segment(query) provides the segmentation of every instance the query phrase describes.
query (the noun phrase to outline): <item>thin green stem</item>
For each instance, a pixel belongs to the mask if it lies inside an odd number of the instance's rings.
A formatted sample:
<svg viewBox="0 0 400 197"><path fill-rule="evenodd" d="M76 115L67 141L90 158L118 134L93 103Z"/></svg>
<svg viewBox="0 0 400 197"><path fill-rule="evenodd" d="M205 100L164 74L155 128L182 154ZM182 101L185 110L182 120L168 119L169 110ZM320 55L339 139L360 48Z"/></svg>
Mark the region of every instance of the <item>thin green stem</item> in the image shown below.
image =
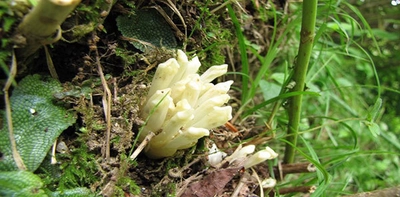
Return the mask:
<svg viewBox="0 0 400 197"><path fill-rule="evenodd" d="M293 80L296 84L291 91L296 92L303 91L305 86L305 80L314 40L317 5L318 0L304 0L303 5L302 22L300 44L297 59L294 70ZM302 98L303 94L297 94L290 99L289 107L288 112L289 116L288 131L288 135L286 139L290 143L286 144L284 159L284 163L293 163L294 159L295 151L294 145L295 147L297 143L297 136L301 114L301 108Z"/></svg>

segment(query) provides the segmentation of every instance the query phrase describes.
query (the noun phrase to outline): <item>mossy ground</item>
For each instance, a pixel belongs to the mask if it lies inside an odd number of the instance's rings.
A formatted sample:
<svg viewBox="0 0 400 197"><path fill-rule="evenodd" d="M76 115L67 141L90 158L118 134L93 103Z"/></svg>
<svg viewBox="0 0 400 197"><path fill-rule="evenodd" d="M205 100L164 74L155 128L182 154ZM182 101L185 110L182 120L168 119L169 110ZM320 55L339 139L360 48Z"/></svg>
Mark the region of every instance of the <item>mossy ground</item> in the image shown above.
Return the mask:
<svg viewBox="0 0 400 197"><path fill-rule="evenodd" d="M170 28L176 36L178 48L185 48L188 54L198 54L204 71L209 66L228 63L231 71L240 70L240 61L234 27L224 7L217 9L226 1L177 1L175 5L185 22L184 25L180 19L170 8L160 2L148 3L141 1L129 5L123 1L112 5L95 1L83 1L63 25L65 39L53 45L50 49L53 62L63 85L65 94L57 96L64 100L78 115L77 123L62 134L58 140L65 142L69 150L58 154L59 163L55 172L44 165L39 173L46 178L47 188L60 189L74 187L86 187L105 196L137 195L142 196L172 196L185 187L184 181L199 172L206 173L209 167L206 163L206 154L203 149L205 141L200 141L198 146L186 151L182 151L172 158L160 160L151 160L142 155L133 161L128 158L137 145L133 147L135 139L144 120L139 117L140 106L146 96L155 66L173 56L173 52L163 47L143 52L137 49L123 37L116 24L116 17L129 14L135 9L157 6L166 12L177 29ZM244 25L243 29L250 42L263 54L268 50L271 22L268 18L268 9L262 8L254 2L233 6ZM231 152L238 143L253 136L262 129L249 119L237 127L241 133L236 133L224 127L215 130L212 139L227 152ZM100 58L100 62L106 75L107 83L112 93L111 116L111 156L109 160L105 159L106 125L102 98L104 91L97 69L96 58ZM32 68L27 72L48 73L44 53L41 49L30 63ZM200 160L183 171L181 177L172 177L168 175L169 170L186 166L195 159ZM231 105L237 110L240 93L233 89ZM250 64L255 67L260 66L255 56L250 56ZM279 3L270 3L278 10L284 10ZM226 186L226 192L233 192L234 185ZM187 32L187 39L176 31ZM230 75L226 78L238 78L239 76ZM95 54L94 45L100 54ZM236 82L236 86L241 87L240 82ZM244 7L248 12L244 12Z"/></svg>

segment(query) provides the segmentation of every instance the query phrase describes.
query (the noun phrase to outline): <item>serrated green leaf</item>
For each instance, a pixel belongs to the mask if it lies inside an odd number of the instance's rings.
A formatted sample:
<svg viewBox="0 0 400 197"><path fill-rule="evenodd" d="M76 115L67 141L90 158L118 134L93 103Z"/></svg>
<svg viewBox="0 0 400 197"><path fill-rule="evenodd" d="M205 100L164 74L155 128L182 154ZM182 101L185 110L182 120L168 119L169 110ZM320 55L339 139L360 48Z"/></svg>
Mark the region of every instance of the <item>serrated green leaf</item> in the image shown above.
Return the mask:
<svg viewBox="0 0 400 197"><path fill-rule="evenodd" d="M67 128L75 122L75 118L72 112L67 110L61 105L56 103L53 94L62 90L60 83L53 79L42 77L40 75L26 76L14 90L10 99L11 103L13 126L17 149L22 159L28 170L35 171L42 162L56 138ZM0 131L0 150L3 154L3 158L0 162L0 171L9 171L18 169L12 156L11 147L8 135L8 128L6 122L6 118L3 118L3 127Z"/></svg>
<svg viewBox="0 0 400 197"><path fill-rule="evenodd" d="M32 173L28 171L10 171L8 172L0 172L0 196L9 197L7 196L20 197L45 197L47 196L43 190L41 189L43 185L42 181L39 177Z"/></svg>

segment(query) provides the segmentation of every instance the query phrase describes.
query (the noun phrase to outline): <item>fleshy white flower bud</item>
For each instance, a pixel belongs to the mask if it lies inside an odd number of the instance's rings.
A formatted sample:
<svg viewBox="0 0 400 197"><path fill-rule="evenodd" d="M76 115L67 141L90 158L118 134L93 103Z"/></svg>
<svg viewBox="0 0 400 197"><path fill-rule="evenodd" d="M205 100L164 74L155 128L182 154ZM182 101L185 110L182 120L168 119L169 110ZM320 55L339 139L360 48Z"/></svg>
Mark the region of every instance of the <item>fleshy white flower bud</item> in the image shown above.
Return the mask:
<svg viewBox="0 0 400 197"><path fill-rule="evenodd" d="M271 188L275 187L277 181L275 180L277 179L270 178L266 178L268 179L264 179L261 184L264 189Z"/></svg>
<svg viewBox="0 0 400 197"><path fill-rule="evenodd" d="M222 82L214 85L211 81L227 72L227 65L214 66L209 68L201 77L197 72L201 64L196 56L190 61L182 50L178 50L176 59L172 58L159 65L152 82L152 85L149 91L146 102L143 106L141 114L142 118L148 120L139 138L141 141L150 132L154 132L156 135L149 143L144 152L150 157L155 158L159 158L171 156L178 150L188 148L196 144L198 139L209 135L209 130L222 125L232 118L232 108L229 106L223 106L230 98L227 93L233 81Z"/></svg>
<svg viewBox="0 0 400 197"><path fill-rule="evenodd" d="M276 158L279 155L273 151L270 147L266 147L266 149L262 150L257 152L251 156L245 161L244 166L246 169L256 165L265 161L268 160Z"/></svg>

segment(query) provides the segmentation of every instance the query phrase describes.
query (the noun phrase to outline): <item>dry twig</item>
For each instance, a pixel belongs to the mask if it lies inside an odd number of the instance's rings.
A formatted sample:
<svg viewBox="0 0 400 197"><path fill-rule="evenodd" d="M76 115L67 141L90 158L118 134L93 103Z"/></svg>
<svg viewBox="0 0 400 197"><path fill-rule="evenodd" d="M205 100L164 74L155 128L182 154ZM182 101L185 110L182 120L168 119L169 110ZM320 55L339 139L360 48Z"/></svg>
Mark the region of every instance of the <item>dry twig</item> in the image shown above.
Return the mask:
<svg viewBox="0 0 400 197"><path fill-rule="evenodd" d="M130 159L134 160L146 146L155 135L154 132L150 132L141 143L132 154L130 157Z"/></svg>
<svg viewBox="0 0 400 197"><path fill-rule="evenodd" d="M27 169L17 149L17 147L14 135L12 119L11 108L11 103L10 103L8 91L14 81L15 76L17 72L17 66L16 57L13 49L12 54L12 60L10 73L6 83L3 89L5 101L6 113L7 123L9 134L9 138L11 145L12 154L15 162L19 170L25 170Z"/></svg>
<svg viewBox="0 0 400 197"><path fill-rule="evenodd" d="M95 58L98 72L101 79L102 85L103 85L104 93L102 97L103 108L106 120L107 127L106 130L106 139L105 156L106 160L109 160L110 156L110 145L111 125L111 108L112 94L110 89L105 78L100 61L100 58L98 50L96 45L97 41L97 36L94 32L93 36L92 41L93 46L91 46L91 49L95 51L96 59Z"/></svg>

